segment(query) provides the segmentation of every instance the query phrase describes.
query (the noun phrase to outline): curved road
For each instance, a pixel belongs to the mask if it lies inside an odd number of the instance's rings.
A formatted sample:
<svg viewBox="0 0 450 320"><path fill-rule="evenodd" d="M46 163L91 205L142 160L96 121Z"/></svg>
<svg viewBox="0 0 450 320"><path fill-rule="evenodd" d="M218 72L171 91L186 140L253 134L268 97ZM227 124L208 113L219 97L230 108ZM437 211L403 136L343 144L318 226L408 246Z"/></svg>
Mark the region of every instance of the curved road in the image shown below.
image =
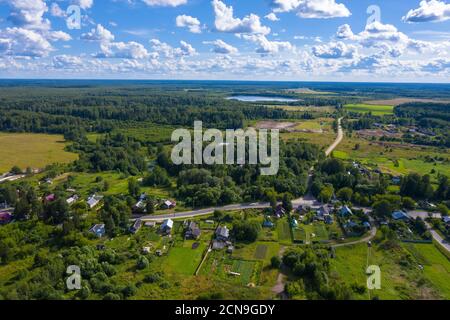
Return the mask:
<svg viewBox="0 0 450 320"><path fill-rule="evenodd" d="M230 211L250 209L262 209L270 207L270 203L259 202L255 203L234 204L230 205L221 207L214 207L203 209L194 210L186 212L175 213L173 214L159 215L155 216L155 215L144 216L140 218L143 222L147 221L160 222L166 219L177 219L197 217L211 214L217 210L226 211ZM297 207L301 205L309 206L313 208L317 207L317 208L321 205L310 195L306 195L306 196L292 201L293 206ZM343 118L339 118L338 121L338 134L336 139L330 147L326 151L326 156L329 156L342 141L344 136L342 127L341 123ZM309 180L312 176L312 172L309 173Z"/></svg>

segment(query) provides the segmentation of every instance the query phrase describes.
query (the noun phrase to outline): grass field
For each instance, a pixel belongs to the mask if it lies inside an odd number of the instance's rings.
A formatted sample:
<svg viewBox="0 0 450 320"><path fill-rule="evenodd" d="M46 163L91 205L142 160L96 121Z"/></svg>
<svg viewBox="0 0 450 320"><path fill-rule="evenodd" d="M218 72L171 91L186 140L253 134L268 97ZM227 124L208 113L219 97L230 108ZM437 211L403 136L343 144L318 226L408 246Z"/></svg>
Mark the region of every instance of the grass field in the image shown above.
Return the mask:
<svg viewBox="0 0 450 320"><path fill-rule="evenodd" d="M244 285L246 285L250 283L254 280L253 278L253 274L255 270L257 264L258 263L254 261L238 260L234 260L230 271L240 274L239 278L241 283Z"/></svg>
<svg viewBox="0 0 450 320"><path fill-rule="evenodd" d="M432 244L410 244L406 247L413 255L424 267L423 273L425 278L431 282L439 291L444 299L450 299L450 260L446 257Z"/></svg>
<svg viewBox="0 0 450 320"><path fill-rule="evenodd" d="M165 143L170 142L172 134L176 127L164 125L159 125L152 123L136 123L132 125L117 129L117 131L137 139L141 141L158 143L159 142Z"/></svg>
<svg viewBox="0 0 450 320"><path fill-rule="evenodd" d="M345 160L357 160L370 167L379 167L382 171L396 175L406 174L412 172L416 172L420 174L430 174L433 169L435 173L431 175L435 178L439 172L443 174L450 175L450 162L428 162L425 157L441 157L448 153L448 151L430 147L423 147L406 145L394 142L382 144L353 136L351 137L345 136L342 142L333 153L333 156ZM354 150L357 143L359 146L358 150Z"/></svg>
<svg viewBox="0 0 450 320"><path fill-rule="evenodd" d="M77 154L66 152L64 149L67 145L62 136L58 135L11 133L0 133L0 148L4 151L0 159L0 173L8 172L15 164L24 170L28 167L35 168L43 168L47 165L54 163L70 163L78 158Z"/></svg>
<svg viewBox="0 0 450 320"><path fill-rule="evenodd" d="M192 242L187 240L183 247L175 247L170 249L169 254L164 264L164 269L169 272L172 272L189 275L193 275L195 272L201 260L203 253L206 248L206 244L200 242L200 246L196 249L192 249Z"/></svg>
<svg viewBox="0 0 450 320"><path fill-rule="evenodd" d="M397 300L400 299L424 299L449 298L449 290L450 264L446 257L441 254L433 245L427 244L409 244L393 250L387 250L375 247L371 249L369 256L366 243L358 245L336 248L336 259L332 259L331 268L333 277L343 280L348 284L366 285L367 278L365 271L367 264L380 266L381 272L381 290L376 290L370 293L372 298L375 295L381 299ZM408 266L403 266L399 261L404 261L408 254L412 255L412 259ZM358 299L368 299L368 291L364 294L357 296ZM419 264L424 263L424 271L420 271ZM414 246L412 251L405 249Z"/></svg>
<svg viewBox="0 0 450 320"><path fill-rule="evenodd" d="M278 240L283 243L290 243L292 242L292 238L291 233L289 222L285 219L283 219L278 221L277 226L278 236Z"/></svg>
<svg viewBox="0 0 450 320"><path fill-rule="evenodd" d="M394 107L391 105L383 105L361 104L348 104L343 107L348 111L350 112L363 113L371 113L378 116L393 114Z"/></svg>

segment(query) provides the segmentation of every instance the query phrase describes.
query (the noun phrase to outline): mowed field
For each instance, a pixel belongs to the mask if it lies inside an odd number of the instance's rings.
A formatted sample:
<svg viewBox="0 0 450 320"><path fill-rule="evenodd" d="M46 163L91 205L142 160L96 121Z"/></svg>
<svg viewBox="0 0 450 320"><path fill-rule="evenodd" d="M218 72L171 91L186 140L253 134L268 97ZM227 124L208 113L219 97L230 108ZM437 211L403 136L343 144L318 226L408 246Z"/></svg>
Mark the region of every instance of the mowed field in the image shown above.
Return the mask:
<svg viewBox="0 0 450 320"><path fill-rule="evenodd" d="M77 154L66 152L64 149L67 144L64 140L63 136L59 135L33 134L23 133L0 133L0 147L3 151L0 160L0 173L8 172L13 166L17 165L23 170L28 167L35 168L43 168L47 165L54 163L70 163L78 158Z"/></svg>
<svg viewBox="0 0 450 320"><path fill-rule="evenodd" d="M343 107L348 111L350 112L365 113L372 113L373 115L377 115L379 116L393 114L394 107L391 105L384 105L362 104L348 104Z"/></svg>

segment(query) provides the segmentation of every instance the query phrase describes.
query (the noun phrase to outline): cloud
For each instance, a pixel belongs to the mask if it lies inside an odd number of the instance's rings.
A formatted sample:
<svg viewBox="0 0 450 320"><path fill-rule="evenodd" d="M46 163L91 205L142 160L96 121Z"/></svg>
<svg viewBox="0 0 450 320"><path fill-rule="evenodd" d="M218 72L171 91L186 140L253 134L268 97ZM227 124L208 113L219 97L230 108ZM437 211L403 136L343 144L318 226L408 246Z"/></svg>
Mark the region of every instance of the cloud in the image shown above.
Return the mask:
<svg viewBox="0 0 450 320"><path fill-rule="evenodd" d="M436 73L444 71L450 70L450 59L437 59L430 62L428 62L421 67L422 71L423 71L431 73Z"/></svg>
<svg viewBox="0 0 450 320"><path fill-rule="evenodd" d="M8 28L0 31L0 54L3 55L17 56L38 57L43 57L48 56L50 52L54 50L49 41L39 33L33 30L14 27L12 28Z"/></svg>
<svg viewBox="0 0 450 320"><path fill-rule="evenodd" d="M265 18L271 21L276 22L274 21L278 21L280 20L275 13L272 12L265 16Z"/></svg>
<svg viewBox="0 0 450 320"><path fill-rule="evenodd" d="M63 18L67 16L66 12L56 3L52 3L52 5L50 7L50 14L54 17L56 17Z"/></svg>
<svg viewBox="0 0 450 320"><path fill-rule="evenodd" d="M259 47L256 50L256 52L262 55L274 54L279 52L283 50L294 50L294 46L290 42L284 41L271 41L267 39L265 35L243 35L242 37L247 40L257 43Z"/></svg>
<svg viewBox="0 0 450 320"><path fill-rule="evenodd" d="M420 2L419 8L410 10L402 19L405 22L413 23L428 22L438 22L445 21L450 19L450 4L446 4L445 2L438 0L425 0Z"/></svg>
<svg viewBox="0 0 450 320"><path fill-rule="evenodd" d="M188 28L191 33L201 33L201 25L200 21L196 18L191 16L185 15L178 15L176 19L176 26L179 27L184 27Z"/></svg>
<svg viewBox="0 0 450 320"><path fill-rule="evenodd" d="M184 41L180 41L180 47L174 48L168 44L161 41L157 39L153 39L149 41L155 53L161 56L172 59L174 58L178 58L197 55L196 50L188 43Z"/></svg>
<svg viewBox="0 0 450 320"><path fill-rule="evenodd" d="M336 36L339 39L352 39L354 38L354 34L350 26L351 25L345 24L338 27L338 30Z"/></svg>
<svg viewBox="0 0 450 320"><path fill-rule="evenodd" d="M311 19L313 18L318 19L327 19L331 18L348 17L352 14L344 4L338 3L334 0L272 0L272 5L275 9L273 10L276 12L286 12L295 11L297 15L302 18Z"/></svg>
<svg viewBox="0 0 450 320"><path fill-rule="evenodd" d="M150 6L158 6L171 7L175 7L186 4L187 2L187 0L141 0L145 3Z"/></svg>
<svg viewBox="0 0 450 320"><path fill-rule="evenodd" d="M83 66L83 62L82 62L81 58L75 56L67 55L57 55L59 56L54 56L52 60L53 67L57 69L78 69L78 68Z"/></svg>
<svg viewBox="0 0 450 320"><path fill-rule="evenodd" d="M11 8L10 14L8 18L15 26L23 28L34 29L50 29L50 23L48 19L44 19L43 15L49 10L44 0L9 0L8 2Z"/></svg>
<svg viewBox="0 0 450 320"><path fill-rule="evenodd" d="M219 39L212 42L203 42L206 44L210 44L214 45L212 51L219 54L234 54L238 53L238 49L228 44L222 40L220 39Z"/></svg>
<svg viewBox="0 0 450 320"><path fill-rule="evenodd" d="M339 58L351 59L355 56L356 50L355 46L349 45L344 44L346 43L340 42L333 42L328 44L316 46L315 45L312 49L314 56L325 59L341 59Z"/></svg>
<svg viewBox="0 0 450 320"><path fill-rule="evenodd" d="M130 42L105 42L101 43L100 47L102 51L94 56L97 58L111 58L134 59L144 59L150 56L147 50L142 44L132 41Z"/></svg>
<svg viewBox="0 0 450 320"><path fill-rule="evenodd" d="M114 41L115 37L111 32L100 24L97 24L96 28L91 29L91 31L86 33L81 34L81 40L94 41L107 42Z"/></svg>
<svg viewBox="0 0 450 320"><path fill-rule="evenodd" d="M79 6L83 9L88 9L94 6L94 1L92 0L73 0L72 3Z"/></svg>
<svg viewBox="0 0 450 320"><path fill-rule="evenodd" d="M260 17L254 14L250 14L241 19L239 18L234 18L233 10L233 6L226 6L226 4L219 0L213 0L212 5L214 9L215 15L215 27L217 31L222 32L240 34L261 34L266 35L270 33L271 29L267 27L261 25Z"/></svg>
<svg viewBox="0 0 450 320"><path fill-rule="evenodd" d="M375 21L375 22L367 25L363 31L355 35L348 24L339 27L335 37L340 40L349 40L354 41L365 48L382 50L379 53L391 55L389 56L398 58L409 51L419 53L423 52L427 50L432 51L439 49L443 45L434 43L416 40L410 38L405 34L399 31L395 26Z"/></svg>
<svg viewBox="0 0 450 320"><path fill-rule="evenodd" d="M48 33L48 37L47 38L51 41L69 41L72 39L70 35L62 31L52 31Z"/></svg>

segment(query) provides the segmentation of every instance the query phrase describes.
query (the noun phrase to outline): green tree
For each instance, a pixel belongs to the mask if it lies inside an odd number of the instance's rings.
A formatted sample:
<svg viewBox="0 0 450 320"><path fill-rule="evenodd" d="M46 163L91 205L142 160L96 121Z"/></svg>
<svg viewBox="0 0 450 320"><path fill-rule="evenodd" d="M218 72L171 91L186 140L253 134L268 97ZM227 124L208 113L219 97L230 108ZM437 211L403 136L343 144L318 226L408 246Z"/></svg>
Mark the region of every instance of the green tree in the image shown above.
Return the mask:
<svg viewBox="0 0 450 320"><path fill-rule="evenodd" d="M140 187L139 183L136 178L132 177L128 179L128 190L130 195L136 198L137 197L140 195Z"/></svg>
<svg viewBox="0 0 450 320"><path fill-rule="evenodd" d="M283 207L286 211L288 213L292 212L293 208L292 201L292 196L290 194L286 193L283 195L283 199L282 203Z"/></svg>
<svg viewBox="0 0 450 320"><path fill-rule="evenodd" d="M353 194L353 190L351 188L347 187L346 187L339 190L336 195L338 199L339 199L345 202L349 202L352 198Z"/></svg>

